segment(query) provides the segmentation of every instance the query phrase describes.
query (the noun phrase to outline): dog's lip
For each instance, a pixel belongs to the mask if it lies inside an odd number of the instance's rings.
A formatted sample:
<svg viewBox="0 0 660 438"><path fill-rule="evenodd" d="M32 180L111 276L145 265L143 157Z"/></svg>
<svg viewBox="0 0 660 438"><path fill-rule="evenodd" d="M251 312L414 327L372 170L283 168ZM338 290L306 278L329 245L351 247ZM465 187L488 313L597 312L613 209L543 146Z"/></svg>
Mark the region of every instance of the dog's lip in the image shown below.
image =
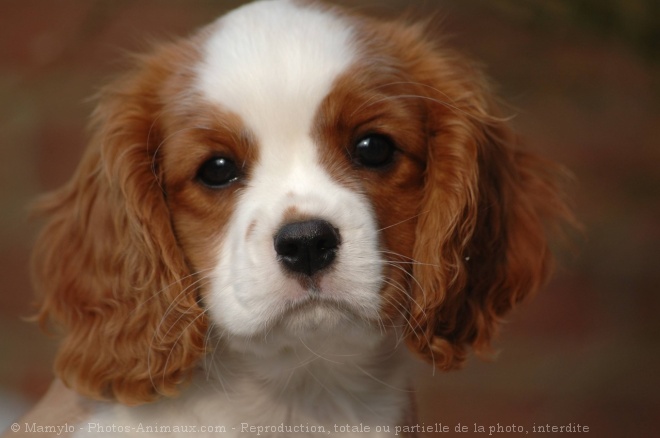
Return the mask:
<svg viewBox="0 0 660 438"><path fill-rule="evenodd" d="M320 311L327 312L328 316L333 315L351 319L362 318L357 308L345 300L329 296L320 289L310 290L303 296L286 302L272 321L273 325L284 323L300 318L304 318L306 314L310 314Z"/></svg>
<svg viewBox="0 0 660 438"><path fill-rule="evenodd" d="M349 305L342 300L329 297L321 288L314 286L307 289L307 293L303 296L285 303L283 311L283 314L293 313L314 307L325 307L353 312Z"/></svg>

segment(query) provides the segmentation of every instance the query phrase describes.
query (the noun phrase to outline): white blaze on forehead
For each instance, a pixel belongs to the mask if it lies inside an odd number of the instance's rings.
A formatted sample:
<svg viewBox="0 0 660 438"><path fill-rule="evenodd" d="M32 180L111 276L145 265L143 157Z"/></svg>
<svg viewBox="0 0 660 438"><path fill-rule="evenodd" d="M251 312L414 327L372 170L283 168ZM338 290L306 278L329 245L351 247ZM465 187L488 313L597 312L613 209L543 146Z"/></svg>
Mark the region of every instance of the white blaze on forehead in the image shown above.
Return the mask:
<svg viewBox="0 0 660 438"><path fill-rule="evenodd" d="M198 72L198 90L209 100L239 115L261 144L275 138L281 147L286 147L286 143L300 141L300 134L310 134L313 118L322 100L329 92L333 82L351 63L355 56L351 43L352 32L346 20L318 7L298 5L290 1L275 0L252 3L235 10L219 20L205 45L203 60Z"/></svg>
<svg viewBox="0 0 660 438"><path fill-rule="evenodd" d="M218 260L207 301L212 320L229 333L251 336L263 330L279 318L292 302L308 294L301 285L283 274L274 249L273 238L291 206L303 215L329 220L339 231L343 240L335 261L335 270L322 278L318 286L325 296L348 304L364 317L375 318L378 312L382 265L379 261L377 229L369 202L363 195L338 184L319 161L319 147L312 138L314 120L324 99L331 91L335 80L352 65L357 57L350 21L329 11L284 0L251 3L228 14L215 23L203 48L203 59L197 70L197 91L221 109L236 114L256 138L258 157L218 247ZM332 327L330 314L322 312ZM316 327L315 318L308 320Z"/></svg>

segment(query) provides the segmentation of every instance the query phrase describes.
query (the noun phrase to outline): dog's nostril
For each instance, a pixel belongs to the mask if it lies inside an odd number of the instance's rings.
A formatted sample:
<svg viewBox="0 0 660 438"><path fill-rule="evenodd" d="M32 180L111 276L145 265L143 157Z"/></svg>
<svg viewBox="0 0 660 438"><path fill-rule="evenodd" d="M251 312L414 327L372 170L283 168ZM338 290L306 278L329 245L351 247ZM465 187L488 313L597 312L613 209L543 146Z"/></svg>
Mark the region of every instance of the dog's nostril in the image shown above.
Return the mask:
<svg viewBox="0 0 660 438"><path fill-rule="evenodd" d="M340 242L340 236L338 231L327 221L317 219L287 224L283 226L274 237L274 246L280 261L287 270L310 276L330 265L334 261Z"/></svg>
<svg viewBox="0 0 660 438"><path fill-rule="evenodd" d="M276 249L280 255L289 257L294 256L298 253L299 249L299 248L296 244L290 243L284 243L286 244L282 244L278 249L276 246Z"/></svg>

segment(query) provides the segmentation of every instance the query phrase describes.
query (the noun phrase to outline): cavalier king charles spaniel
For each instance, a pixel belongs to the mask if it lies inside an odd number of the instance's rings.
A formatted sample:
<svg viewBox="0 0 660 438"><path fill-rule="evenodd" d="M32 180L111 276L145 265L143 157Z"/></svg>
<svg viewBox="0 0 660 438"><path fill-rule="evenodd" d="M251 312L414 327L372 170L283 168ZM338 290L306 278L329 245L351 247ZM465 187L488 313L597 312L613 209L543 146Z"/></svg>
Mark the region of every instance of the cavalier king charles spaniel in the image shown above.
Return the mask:
<svg viewBox="0 0 660 438"><path fill-rule="evenodd" d="M545 282L552 262L545 230L570 216L557 187L555 167L521 149L480 73L462 57L431 38L426 25L371 19L319 4L285 0L253 2L227 14L189 38L161 46L138 61L134 70L103 89L93 120L93 136L72 181L42 200L39 208L48 220L35 248L34 267L42 323L53 323L63 334L55 365L59 379L89 400L91 412L80 435L108 435L112 427L123 436L185 436L190 432L236 436L316 436L319 432L342 436L415 435L409 426L414 419L408 351L443 371L461 366L469 350L486 351L504 315Z"/></svg>

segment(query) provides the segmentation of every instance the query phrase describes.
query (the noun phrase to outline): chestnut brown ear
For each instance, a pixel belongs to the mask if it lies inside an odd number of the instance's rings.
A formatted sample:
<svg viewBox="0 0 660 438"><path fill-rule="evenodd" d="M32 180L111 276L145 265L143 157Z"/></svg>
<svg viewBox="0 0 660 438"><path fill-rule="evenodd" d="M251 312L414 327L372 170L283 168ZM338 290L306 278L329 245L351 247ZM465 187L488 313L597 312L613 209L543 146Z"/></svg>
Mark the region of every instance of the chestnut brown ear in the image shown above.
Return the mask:
<svg viewBox="0 0 660 438"><path fill-rule="evenodd" d="M62 188L42 199L37 209L47 220L33 253L33 268L36 288L40 298L39 319L43 325L51 321L63 334L55 365L56 373L64 382L86 396L116 400L128 404L147 402L159 396L174 394L178 385L186 380L192 368L203 353L207 324L203 311L196 301L195 281L180 250L172 228L164 194L160 186L157 150L161 141L157 117L163 84L171 73L162 58L174 56L165 49L159 54L144 60L140 70L105 90L93 118L93 137L72 180Z"/></svg>
<svg viewBox="0 0 660 438"><path fill-rule="evenodd" d="M418 304L410 307L412 333L408 338L409 345L423 357L442 369L455 368L463 362L469 346L480 352L487 349L503 316L545 282L551 269L552 259L546 236L549 224L572 218L557 185L558 167L522 150L506 121L500 118L486 87L473 71L452 57L438 57L431 61L425 72L433 72L433 77L426 77L430 117L426 181L413 257L416 261L412 295Z"/></svg>

